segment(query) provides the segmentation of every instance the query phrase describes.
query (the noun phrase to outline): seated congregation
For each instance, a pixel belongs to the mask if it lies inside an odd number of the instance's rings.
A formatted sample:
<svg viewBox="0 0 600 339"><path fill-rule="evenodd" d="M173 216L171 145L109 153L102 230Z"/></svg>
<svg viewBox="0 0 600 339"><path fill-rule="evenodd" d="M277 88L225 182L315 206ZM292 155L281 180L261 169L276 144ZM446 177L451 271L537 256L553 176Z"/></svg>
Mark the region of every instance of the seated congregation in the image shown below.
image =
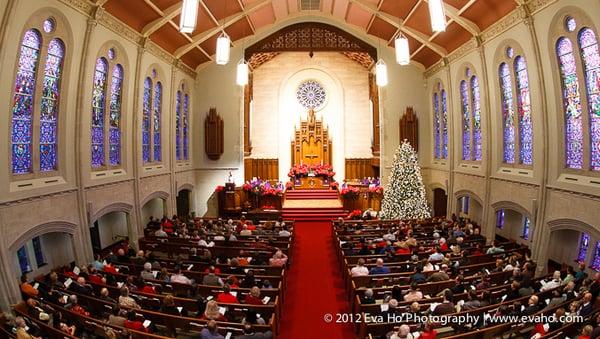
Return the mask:
<svg viewBox="0 0 600 339"><path fill-rule="evenodd" d="M95 261L79 266L57 267L49 275L21 278L22 302L13 307L16 318L6 314L2 319L2 333L18 338L130 338L158 338L183 336L197 338L276 338L286 282L285 277L292 249L293 222L280 220L263 222L240 220L203 219L195 218L184 222L175 216L160 220L150 219L136 252L132 243L125 241L95 256Z"/></svg>
<svg viewBox="0 0 600 339"><path fill-rule="evenodd" d="M332 222L338 246L338 256L353 314L360 320L356 322L357 338L504 338L511 337L534 338L596 338L600 336L600 315L599 311L600 272L589 277L584 263L579 263L576 269L570 266L536 277L537 264L530 259L530 248L499 237L491 242L481 235L479 226L453 216L452 220L440 219L392 221L370 220L349 221L340 219Z"/></svg>

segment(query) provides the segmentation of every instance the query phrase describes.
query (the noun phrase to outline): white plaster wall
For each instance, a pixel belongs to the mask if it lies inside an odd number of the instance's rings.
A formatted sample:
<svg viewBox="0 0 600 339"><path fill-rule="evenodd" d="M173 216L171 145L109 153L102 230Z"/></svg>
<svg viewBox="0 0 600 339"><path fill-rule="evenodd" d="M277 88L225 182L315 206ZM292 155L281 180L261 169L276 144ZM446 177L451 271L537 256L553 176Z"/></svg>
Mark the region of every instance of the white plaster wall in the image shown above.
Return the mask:
<svg viewBox="0 0 600 339"><path fill-rule="evenodd" d="M121 239L120 236L127 236L127 218L126 213L122 212L113 212L105 215L98 219L98 224L100 239L101 247L105 248L111 245Z"/></svg>
<svg viewBox="0 0 600 339"><path fill-rule="evenodd" d="M164 206L164 200L158 198L154 198L147 202L142 208L142 217L140 222L143 226L148 221L150 216L152 216L155 218L160 218L165 215Z"/></svg>

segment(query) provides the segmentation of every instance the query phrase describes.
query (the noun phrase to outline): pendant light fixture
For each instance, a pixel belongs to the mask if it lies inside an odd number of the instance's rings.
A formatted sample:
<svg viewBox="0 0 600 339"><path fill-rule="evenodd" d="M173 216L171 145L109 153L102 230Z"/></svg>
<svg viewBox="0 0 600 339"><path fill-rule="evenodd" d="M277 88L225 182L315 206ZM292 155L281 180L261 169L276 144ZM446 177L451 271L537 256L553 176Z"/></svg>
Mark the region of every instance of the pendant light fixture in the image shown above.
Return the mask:
<svg viewBox="0 0 600 339"><path fill-rule="evenodd" d="M384 59L379 59L379 60L376 64L376 82L379 87L383 87L387 85L388 83L388 79L387 66L383 60Z"/></svg>
<svg viewBox="0 0 600 339"><path fill-rule="evenodd" d="M444 5L442 0L428 0L428 5L430 14L431 26L433 32L441 32L445 31L446 27L446 18L444 10Z"/></svg>
<svg viewBox="0 0 600 339"><path fill-rule="evenodd" d="M249 70L248 64L244 58L242 58L237 65L237 70L236 81L239 86L245 86L248 84Z"/></svg>
<svg viewBox="0 0 600 339"><path fill-rule="evenodd" d="M181 12L180 19L179 31L183 33L191 33L195 30L197 18L198 6L198 0L183 0Z"/></svg>
<svg viewBox="0 0 600 339"><path fill-rule="evenodd" d="M217 40L216 56L216 60L215 60L218 65L225 65L229 62L230 54L230 39L226 32L224 30Z"/></svg>
<svg viewBox="0 0 600 339"><path fill-rule="evenodd" d="M408 39L401 33L399 33L395 40L395 48L396 60L398 64L403 65L408 65L410 62L410 55Z"/></svg>

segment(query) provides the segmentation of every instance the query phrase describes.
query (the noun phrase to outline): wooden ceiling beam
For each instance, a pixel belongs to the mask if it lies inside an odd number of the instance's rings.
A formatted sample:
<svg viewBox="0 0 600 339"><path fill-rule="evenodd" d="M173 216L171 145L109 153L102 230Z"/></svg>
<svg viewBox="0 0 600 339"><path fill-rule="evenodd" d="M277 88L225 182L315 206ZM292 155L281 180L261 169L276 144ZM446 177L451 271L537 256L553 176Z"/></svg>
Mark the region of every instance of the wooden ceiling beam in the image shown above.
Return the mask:
<svg viewBox="0 0 600 339"><path fill-rule="evenodd" d="M218 26L214 28L207 31L201 33L191 38L193 40L189 43L177 49L174 53L175 58L179 58L214 35L224 30L231 25L241 19L242 19L251 13L267 5L271 4L272 0L263 0L250 6L243 11L232 15L228 17L223 20L224 22L222 26Z"/></svg>
<svg viewBox="0 0 600 339"><path fill-rule="evenodd" d="M161 17L154 20L143 27L141 33L144 38L149 36L166 24L171 20L181 13L181 3L176 3L168 8L163 12Z"/></svg>
<svg viewBox="0 0 600 339"><path fill-rule="evenodd" d="M456 23L462 27L474 36L480 35L481 31L477 25L469 19L465 18L460 15L459 9L456 8L450 5L443 1L444 6L446 15L456 22ZM430 0L425 0L423 1L427 2Z"/></svg>

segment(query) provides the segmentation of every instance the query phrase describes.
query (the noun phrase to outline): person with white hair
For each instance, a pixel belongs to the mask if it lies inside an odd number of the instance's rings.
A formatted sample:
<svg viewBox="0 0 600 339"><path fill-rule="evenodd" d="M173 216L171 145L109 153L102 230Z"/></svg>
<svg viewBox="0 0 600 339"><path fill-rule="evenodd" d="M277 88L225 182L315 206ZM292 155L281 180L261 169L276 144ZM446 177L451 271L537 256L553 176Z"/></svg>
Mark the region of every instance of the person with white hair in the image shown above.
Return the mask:
<svg viewBox="0 0 600 339"><path fill-rule="evenodd" d="M140 274L140 276L144 279L154 279L155 277L152 271L152 265L150 262L146 262L143 267L144 267Z"/></svg>
<svg viewBox="0 0 600 339"><path fill-rule="evenodd" d="M545 292L546 291L551 290L562 285L561 274L560 270L555 270L552 279L549 281L541 280L540 282L542 286L540 290L541 292Z"/></svg>
<svg viewBox="0 0 600 339"><path fill-rule="evenodd" d="M413 339L414 337L410 332L410 328L408 325L404 324L399 327L398 331L393 332L391 336L390 335L390 339Z"/></svg>
<svg viewBox="0 0 600 339"><path fill-rule="evenodd" d="M361 298L361 304L365 305L368 304L375 304L376 302L375 297L374 299L374 294L373 290L369 288L370 289L365 290L364 294Z"/></svg>

